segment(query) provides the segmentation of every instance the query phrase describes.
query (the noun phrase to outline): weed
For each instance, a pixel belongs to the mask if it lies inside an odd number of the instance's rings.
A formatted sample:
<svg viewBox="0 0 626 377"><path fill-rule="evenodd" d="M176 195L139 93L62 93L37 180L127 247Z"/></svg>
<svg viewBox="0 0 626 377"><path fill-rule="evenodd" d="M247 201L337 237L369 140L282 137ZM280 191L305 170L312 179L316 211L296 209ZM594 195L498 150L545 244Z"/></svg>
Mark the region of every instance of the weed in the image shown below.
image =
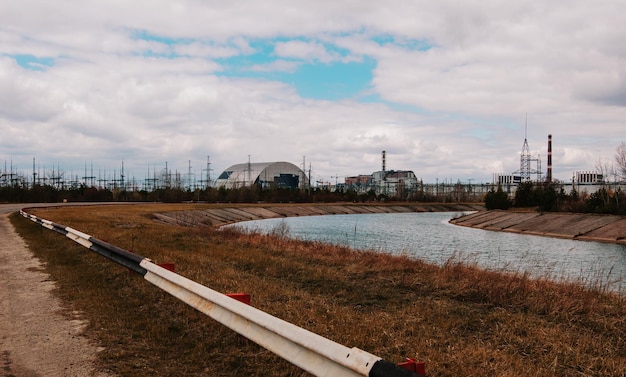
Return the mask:
<svg viewBox="0 0 626 377"><path fill-rule="evenodd" d="M177 273L222 292L250 292L253 306L345 345L360 348L396 363L410 357L426 362L429 375L522 376L623 375L626 370L626 308L624 297L571 282L561 284L545 279L534 279L524 272L505 273L482 270L461 260L451 260L442 267L407 258L307 241L290 240L283 229L276 234L244 233L236 229L186 228L153 222L150 214L165 210L162 205L93 207L87 212L70 208L37 210L36 215L73 227L124 248L136 247L155 262L175 262ZM17 215L11 219L36 255L46 263L46 269L58 283L57 293L70 309L81 311L90 322L86 334L106 349L99 354L99 365L120 375L301 376L304 372L190 308L121 267ZM116 227L111 219L122 219L133 227ZM186 209L171 205L168 209Z"/></svg>

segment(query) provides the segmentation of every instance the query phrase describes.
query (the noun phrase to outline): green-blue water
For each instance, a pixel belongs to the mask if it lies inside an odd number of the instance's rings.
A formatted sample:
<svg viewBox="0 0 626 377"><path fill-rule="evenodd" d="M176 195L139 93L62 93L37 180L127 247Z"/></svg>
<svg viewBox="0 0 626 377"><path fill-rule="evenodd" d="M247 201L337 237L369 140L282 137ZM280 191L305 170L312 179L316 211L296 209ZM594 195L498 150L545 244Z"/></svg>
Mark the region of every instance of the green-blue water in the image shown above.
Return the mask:
<svg viewBox="0 0 626 377"><path fill-rule="evenodd" d="M594 242L588 242L481 230L452 225L447 222L460 213L437 212L431 213L369 214L298 217L243 222L233 225L248 230L264 232L287 230L289 237L305 240L315 240L347 246L357 249L365 249L394 254L401 254L441 265L450 260L474 263L485 269L527 272L536 277L545 277L556 280L574 280L589 285L600 284L616 291L626 292L626 246Z"/></svg>

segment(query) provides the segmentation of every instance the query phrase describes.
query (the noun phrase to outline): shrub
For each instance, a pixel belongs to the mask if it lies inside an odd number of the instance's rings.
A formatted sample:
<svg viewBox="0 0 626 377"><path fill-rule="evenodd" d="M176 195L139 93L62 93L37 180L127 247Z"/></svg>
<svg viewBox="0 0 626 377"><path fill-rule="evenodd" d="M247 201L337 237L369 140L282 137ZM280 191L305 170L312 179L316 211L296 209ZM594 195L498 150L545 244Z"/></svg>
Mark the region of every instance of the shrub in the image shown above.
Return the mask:
<svg viewBox="0 0 626 377"><path fill-rule="evenodd" d="M485 205L488 210L495 209L501 209L505 210L511 207L512 203L508 197L508 194L503 191L501 186L498 186L497 191L492 189L486 194L485 199Z"/></svg>

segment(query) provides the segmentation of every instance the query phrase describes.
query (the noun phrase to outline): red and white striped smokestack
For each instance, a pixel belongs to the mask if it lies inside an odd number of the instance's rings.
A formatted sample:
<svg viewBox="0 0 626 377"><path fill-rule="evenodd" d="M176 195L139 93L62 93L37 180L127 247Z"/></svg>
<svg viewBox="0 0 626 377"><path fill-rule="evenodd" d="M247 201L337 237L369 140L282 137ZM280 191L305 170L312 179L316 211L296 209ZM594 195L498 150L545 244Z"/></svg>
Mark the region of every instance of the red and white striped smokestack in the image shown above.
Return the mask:
<svg viewBox="0 0 626 377"><path fill-rule="evenodd" d="M547 155L548 161L547 175L546 179L549 184L552 180L552 136L550 133L548 136L548 157Z"/></svg>

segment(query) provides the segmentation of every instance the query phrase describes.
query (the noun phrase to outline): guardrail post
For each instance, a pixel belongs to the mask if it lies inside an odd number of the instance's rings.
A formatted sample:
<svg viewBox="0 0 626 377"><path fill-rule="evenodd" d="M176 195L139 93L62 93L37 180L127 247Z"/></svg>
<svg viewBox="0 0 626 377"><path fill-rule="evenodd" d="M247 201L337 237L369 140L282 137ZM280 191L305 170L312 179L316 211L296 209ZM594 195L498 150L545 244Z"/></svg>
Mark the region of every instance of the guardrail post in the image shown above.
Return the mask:
<svg viewBox="0 0 626 377"><path fill-rule="evenodd" d="M230 293L232 294L227 294L225 295L241 302L246 304L249 305L251 304L251 298L250 294L242 293Z"/></svg>
<svg viewBox="0 0 626 377"><path fill-rule="evenodd" d="M425 367L425 363L423 362L418 362L415 360L411 358L406 358L408 359L404 362L397 364L399 367L425 376L426 374Z"/></svg>
<svg viewBox="0 0 626 377"><path fill-rule="evenodd" d="M160 263L156 265L158 265L170 271L175 272L175 264L173 263Z"/></svg>

